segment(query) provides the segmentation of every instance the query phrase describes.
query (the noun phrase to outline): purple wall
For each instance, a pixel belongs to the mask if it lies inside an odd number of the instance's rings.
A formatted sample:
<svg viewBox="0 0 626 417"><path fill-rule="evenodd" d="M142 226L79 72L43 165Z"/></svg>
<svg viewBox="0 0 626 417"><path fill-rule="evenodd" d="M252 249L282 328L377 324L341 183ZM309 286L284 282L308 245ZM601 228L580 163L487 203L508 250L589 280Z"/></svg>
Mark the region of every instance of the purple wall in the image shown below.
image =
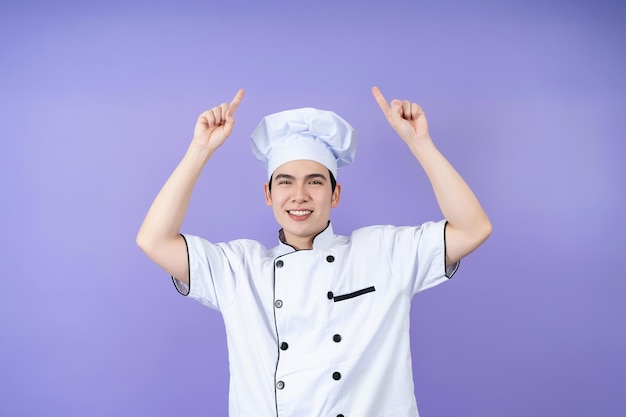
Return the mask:
<svg viewBox="0 0 626 417"><path fill-rule="evenodd" d="M626 280L620 264L626 248L624 166L626 127L626 5L617 1L387 1L373 6L360 1L274 2L140 1L120 2L0 2L0 211L2 286L0 293L0 416L224 416L227 409L228 365L221 315L177 295L168 278L141 253L133 240L149 204L188 146L197 113L231 98L240 86L247 90L233 135L208 166L196 190L184 230L217 241L250 236L273 246L277 228L262 195L263 172L250 153L248 136L264 114L293 107L312 106L334 110L352 123L361 134L356 164L340 172L342 202L331 217L339 234L372 223L415 224L442 217L421 168L388 126L369 91L378 84L387 97L411 98L424 106L436 144L473 187L494 223L494 235L466 261L453 281L417 296L411 314L417 402L424 417L554 417L621 416L625 414L626 370Z"/></svg>

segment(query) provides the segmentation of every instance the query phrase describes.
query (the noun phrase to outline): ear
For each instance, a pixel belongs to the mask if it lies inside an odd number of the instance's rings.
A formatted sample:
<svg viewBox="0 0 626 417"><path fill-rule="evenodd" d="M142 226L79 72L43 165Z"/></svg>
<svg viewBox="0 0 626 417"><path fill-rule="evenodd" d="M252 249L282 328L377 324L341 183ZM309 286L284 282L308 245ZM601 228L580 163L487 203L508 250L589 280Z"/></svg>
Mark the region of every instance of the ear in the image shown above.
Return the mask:
<svg viewBox="0 0 626 417"><path fill-rule="evenodd" d="M339 183L337 183L335 189L331 198L331 208L336 208L338 205L340 200L341 186Z"/></svg>
<svg viewBox="0 0 626 417"><path fill-rule="evenodd" d="M265 183L264 185L264 189L266 201L266 205L268 206L272 206L271 191L270 193L269 187L269 183Z"/></svg>

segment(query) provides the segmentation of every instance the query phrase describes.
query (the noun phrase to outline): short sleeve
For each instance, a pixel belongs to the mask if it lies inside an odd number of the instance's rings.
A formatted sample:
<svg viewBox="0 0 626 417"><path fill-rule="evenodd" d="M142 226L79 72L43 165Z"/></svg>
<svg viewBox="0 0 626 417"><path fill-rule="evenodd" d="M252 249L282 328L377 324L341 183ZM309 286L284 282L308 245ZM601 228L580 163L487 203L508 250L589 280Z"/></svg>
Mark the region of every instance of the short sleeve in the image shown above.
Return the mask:
<svg viewBox="0 0 626 417"><path fill-rule="evenodd" d="M389 256L393 275L401 279L404 287L408 289L414 294L445 282L455 274L459 266L458 262L446 268L445 261L445 229L447 222L443 220L438 222L428 222L416 227L390 227L385 230L385 240Z"/></svg>
<svg viewBox="0 0 626 417"><path fill-rule="evenodd" d="M242 262L242 256L240 252L232 248L229 244L221 243L215 244L196 236L188 235L183 235L187 248L189 268L189 286L173 277L172 277L175 287L180 294L190 297L211 308L218 310L223 306L228 304L235 297L237 289L236 282L236 273Z"/></svg>

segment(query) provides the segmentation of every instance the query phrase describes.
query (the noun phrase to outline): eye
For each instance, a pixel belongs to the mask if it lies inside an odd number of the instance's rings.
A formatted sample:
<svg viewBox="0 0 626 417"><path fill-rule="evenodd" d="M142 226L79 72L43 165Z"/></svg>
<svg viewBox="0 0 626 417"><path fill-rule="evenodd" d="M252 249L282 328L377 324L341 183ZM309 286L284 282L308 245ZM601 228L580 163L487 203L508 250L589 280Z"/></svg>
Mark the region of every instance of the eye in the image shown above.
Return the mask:
<svg viewBox="0 0 626 417"><path fill-rule="evenodd" d="M288 180L284 179L283 180L279 180L278 183L280 185L287 185L292 183Z"/></svg>
<svg viewBox="0 0 626 417"><path fill-rule="evenodd" d="M318 180L312 180L311 179L310 184L317 185L322 185L323 183L322 181Z"/></svg>

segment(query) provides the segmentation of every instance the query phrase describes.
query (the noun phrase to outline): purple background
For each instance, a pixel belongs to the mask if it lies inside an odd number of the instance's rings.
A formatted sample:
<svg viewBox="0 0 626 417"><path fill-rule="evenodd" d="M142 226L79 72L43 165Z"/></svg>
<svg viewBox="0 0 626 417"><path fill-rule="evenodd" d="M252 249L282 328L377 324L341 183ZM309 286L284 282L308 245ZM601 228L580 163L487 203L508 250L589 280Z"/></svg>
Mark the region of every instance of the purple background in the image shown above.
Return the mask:
<svg viewBox="0 0 626 417"><path fill-rule="evenodd" d="M207 167L197 187L183 230L218 241L248 236L274 246L277 227L262 195L263 172L250 154L248 136L265 113L310 105L335 111L352 123L361 135L356 164L340 172L342 203L332 214L335 231L344 234L367 224L416 224L441 218L432 191L418 163L385 121L369 91L378 84L385 95L419 102L425 109L436 144L472 186L493 221L494 233L487 243L468 258L453 281L416 296L411 314L416 396L424 417L623 416L626 411L626 284L621 262L624 254L626 90L626 7L622 1L389 1L372 4L360 1L273 2L146 1L102 2L0 2L0 211L2 286L0 292L0 416L226 416L229 366L221 315L177 295L166 274L151 263L135 245L135 235L152 200L187 148L197 114L247 89L232 136Z"/></svg>

